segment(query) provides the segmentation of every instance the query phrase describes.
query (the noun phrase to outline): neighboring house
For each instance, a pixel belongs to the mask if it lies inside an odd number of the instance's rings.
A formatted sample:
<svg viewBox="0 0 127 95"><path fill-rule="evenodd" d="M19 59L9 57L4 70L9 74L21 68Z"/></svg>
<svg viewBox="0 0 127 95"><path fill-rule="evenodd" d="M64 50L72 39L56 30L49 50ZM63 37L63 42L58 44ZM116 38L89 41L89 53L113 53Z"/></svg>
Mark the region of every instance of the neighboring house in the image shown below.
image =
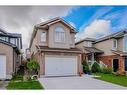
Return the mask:
<svg viewBox="0 0 127 95"><path fill-rule="evenodd" d="M109 67L112 67L114 72L116 72L118 70L123 71L127 71L127 32L125 31L121 31L116 33L115 33L104 37L99 39L96 39L86 38L80 41L76 42L76 44L75 44L77 48L81 49L84 53L82 57L85 60L89 61L93 63L95 61L97 61L106 65Z"/></svg>
<svg viewBox="0 0 127 95"><path fill-rule="evenodd" d="M48 21L35 25L31 39L29 49L28 49L27 48L27 52L32 55L32 57L38 61L40 65L40 73L41 75L50 76L64 76L73 75L77 75L82 71L81 60L81 51L75 47L75 39L76 29L62 19L60 18L55 18ZM30 50L30 52L28 51L29 50Z"/></svg>
<svg viewBox="0 0 127 95"><path fill-rule="evenodd" d="M22 47L22 43L21 34L12 33L8 33L5 31L1 29L0 30L0 79L11 79L12 75L12 74L16 72L18 68L18 66L21 62L21 59L20 50Z"/></svg>

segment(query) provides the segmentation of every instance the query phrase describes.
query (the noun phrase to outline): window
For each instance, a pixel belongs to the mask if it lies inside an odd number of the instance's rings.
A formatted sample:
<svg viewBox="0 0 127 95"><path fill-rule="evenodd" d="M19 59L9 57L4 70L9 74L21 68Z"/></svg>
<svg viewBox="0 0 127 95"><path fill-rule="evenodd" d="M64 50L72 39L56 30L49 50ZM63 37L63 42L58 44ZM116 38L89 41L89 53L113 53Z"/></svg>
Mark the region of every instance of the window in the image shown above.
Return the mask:
<svg viewBox="0 0 127 95"><path fill-rule="evenodd" d="M123 47L125 47L125 51L127 51L127 38L125 38L124 42L125 40L124 44L125 42L125 46Z"/></svg>
<svg viewBox="0 0 127 95"><path fill-rule="evenodd" d="M10 38L10 43L15 44L15 38Z"/></svg>
<svg viewBox="0 0 127 95"><path fill-rule="evenodd" d="M55 42L65 42L65 32L63 28L61 27L56 27L55 32Z"/></svg>
<svg viewBox="0 0 127 95"><path fill-rule="evenodd" d="M4 37L0 37L0 39L5 41L7 39Z"/></svg>
<svg viewBox="0 0 127 95"><path fill-rule="evenodd" d="M8 42L8 38L7 36L5 40Z"/></svg>
<svg viewBox="0 0 127 95"><path fill-rule="evenodd" d="M117 47L117 40L115 38L113 48L116 49Z"/></svg>
<svg viewBox="0 0 127 95"><path fill-rule="evenodd" d="M87 42L87 46L89 47L92 47L92 42Z"/></svg>
<svg viewBox="0 0 127 95"><path fill-rule="evenodd" d="M46 32L41 32L41 42L45 42L46 40Z"/></svg>

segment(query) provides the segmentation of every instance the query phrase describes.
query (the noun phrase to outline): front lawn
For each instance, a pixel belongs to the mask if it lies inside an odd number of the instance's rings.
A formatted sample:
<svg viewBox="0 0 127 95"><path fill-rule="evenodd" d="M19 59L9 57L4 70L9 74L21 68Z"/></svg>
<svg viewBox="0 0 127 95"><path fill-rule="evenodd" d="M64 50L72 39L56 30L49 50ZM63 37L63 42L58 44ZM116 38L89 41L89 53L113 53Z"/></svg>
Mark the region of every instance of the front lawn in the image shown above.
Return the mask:
<svg viewBox="0 0 127 95"><path fill-rule="evenodd" d="M26 90L24 89L30 89L28 90L33 89L31 90L36 89L43 89L43 88L40 83L36 80L23 81L23 77L20 75L18 75L14 77L13 76L12 80L11 80L6 88L9 89L14 89L12 90L16 89L20 89L18 90L22 89Z"/></svg>
<svg viewBox="0 0 127 95"><path fill-rule="evenodd" d="M96 77L96 79L98 79L109 82L123 86L127 87L127 76L117 76L112 74L108 74L98 73L93 75L96 75L101 77Z"/></svg>

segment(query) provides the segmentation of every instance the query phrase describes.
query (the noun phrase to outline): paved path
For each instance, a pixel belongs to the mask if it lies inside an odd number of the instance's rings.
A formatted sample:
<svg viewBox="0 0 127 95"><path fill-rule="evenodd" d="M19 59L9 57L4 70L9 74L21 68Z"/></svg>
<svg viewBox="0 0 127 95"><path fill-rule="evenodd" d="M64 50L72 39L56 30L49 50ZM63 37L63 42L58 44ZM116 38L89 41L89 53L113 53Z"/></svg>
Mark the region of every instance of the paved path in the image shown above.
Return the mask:
<svg viewBox="0 0 127 95"><path fill-rule="evenodd" d="M86 77L86 75L82 77L77 77L79 76L75 77L47 77L47 78L45 77L39 78L40 83L44 86L45 89L127 89L126 87L124 87L117 85L107 82L95 79L88 75Z"/></svg>
<svg viewBox="0 0 127 95"><path fill-rule="evenodd" d="M0 90L5 90L7 85L8 85L8 82L10 81L0 81Z"/></svg>

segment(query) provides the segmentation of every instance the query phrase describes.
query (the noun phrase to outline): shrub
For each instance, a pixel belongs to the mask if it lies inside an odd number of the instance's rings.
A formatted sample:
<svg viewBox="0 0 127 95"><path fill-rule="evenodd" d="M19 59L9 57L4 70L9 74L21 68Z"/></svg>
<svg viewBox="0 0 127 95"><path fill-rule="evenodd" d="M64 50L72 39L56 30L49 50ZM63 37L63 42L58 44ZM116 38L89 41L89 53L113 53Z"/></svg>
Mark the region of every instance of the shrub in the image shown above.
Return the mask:
<svg viewBox="0 0 127 95"><path fill-rule="evenodd" d="M107 74L111 74L112 72L112 68L106 67L105 66L102 70L102 73Z"/></svg>
<svg viewBox="0 0 127 95"><path fill-rule="evenodd" d="M27 67L29 71L29 72L33 73L33 71L36 75L37 74L40 68L39 63L35 60L33 59L27 62Z"/></svg>
<svg viewBox="0 0 127 95"><path fill-rule="evenodd" d="M124 71L122 71L118 69L116 73L113 73L117 76L122 76L126 75L126 72Z"/></svg>
<svg viewBox="0 0 127 95"><path fill-rule="evenodd" d="M86 73L90 72L90 69L88 63L85 61L82 62L83 68L83 72Z"/></svg>
<svg viewBox="0 0 127 95"><path fill-rule="evenodd" d="M94 73L101 72L101 69L99 63L95 62L94 63L91 68L93 74Z"/></svg>

